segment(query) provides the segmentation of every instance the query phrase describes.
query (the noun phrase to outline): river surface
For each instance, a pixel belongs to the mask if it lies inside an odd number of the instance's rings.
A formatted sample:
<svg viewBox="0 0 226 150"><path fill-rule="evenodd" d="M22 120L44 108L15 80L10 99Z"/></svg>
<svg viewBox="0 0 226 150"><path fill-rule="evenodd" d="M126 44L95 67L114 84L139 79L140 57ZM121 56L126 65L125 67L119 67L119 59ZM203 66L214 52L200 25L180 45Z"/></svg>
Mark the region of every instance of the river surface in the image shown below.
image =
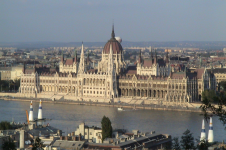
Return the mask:
<svg viewBox="0 0 226 150"><path fill-rule="evenodd" d="M169 134L175 137L181 137L182 133L187 129L188 129L192 132L195 139L199 139L201 132L201 125L203 117L199 113L195 112L170 111L156 110L139 110L125 109L125 111L118 111L117 108L111 107L107 107L87 106L83 105L63 104L46 103L42 103L43 113L43 117L53 119L45 122L45 124L50 123L50 125L56 128L63 130L63 132L68 133L75 131L79 124L83 122L90 126L101 126L101 120L104 115L108 117L111 120L113 128L123 128L131 131L136 128L142 132L147 132L154 131L157 133ZM11 122L13 118L15 122L26 122L26 110L28 110L29 112L30 102L12 101L8 101L0 100L0 121L6 120ZM222 139L226 140L226 131L224 127L217 117L213 117L214 137L216 141L222 141ZM38 103L33 101L34 114L34 118L37 118L38 112ZM208 136L208 130L209 126L206 122L206 133Z"/></svg>

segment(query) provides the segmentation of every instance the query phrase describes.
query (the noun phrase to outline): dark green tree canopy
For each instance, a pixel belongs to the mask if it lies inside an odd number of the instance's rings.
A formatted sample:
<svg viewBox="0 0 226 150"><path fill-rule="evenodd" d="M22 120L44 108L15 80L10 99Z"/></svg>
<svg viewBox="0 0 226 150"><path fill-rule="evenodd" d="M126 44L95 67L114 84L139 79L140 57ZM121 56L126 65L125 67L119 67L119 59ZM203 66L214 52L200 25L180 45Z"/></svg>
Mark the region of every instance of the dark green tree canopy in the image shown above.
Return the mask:
<svg viewBox="0 0 226 150"><path fill-rule="evenodd" d="M223 108L226 107L226 91L215 92L217 93L210 91L212 90L205 90L202 94L202 105L200 107L206 120L208 120L209 117L215 115L219 117L219 120L224 124L222 125L226 125L226 110Z"/></svg>
<svg viewBox="0 0 226 150"><path fill-rule="evenodd" d="M208 150L208 148L210 145L208 142L208 140L201 140L200 143L198 139L197 142L200 144L197 145L197 149L200 150Z"/></svg>
<svg viewBox="0 0 226 150"><path fill-rule="evenodd" d="M112 127L111 122L109 118L105 116L104 115L101 122L102 128L102 141L107 138L111 138L112 136Z"/></svg>
<svg viewBox="0 0 226 150"><path fill-rule="evenodd" d="M174 137L176 138L173 138L172 143L172 149L175 150L180 150L181 149L180 146L178 137Z"/></svg>
<svg viewBox="0 0 226 150"><path fill-rule="evenodd" d="M0 130L5 130L12 129L12 125L11 127L10 122L6 121L2 121L1 123L0 121Z"/></svg>
<svg viewBox="0 0 226 150"><path fill-rule="evenodd" d="M43 147L44 147L43 143L39 137L37 137L32 145L32 150L44 150Z"/></svg>
<svg viewBox="0 0 226 150"><path fill-rule="evenodd" d="M5 150L16 150L16 146L12 139L9 137L9 139L4 142L2 146L2 149Z"/></svg>
<svg viewBox="0 0 226 150"><path fill-rule="evenodd" d="M189 132L191 131L187 129L183 134L181 137L181 139L180 144L181 142L181 148L183 149L187 149L185 150L190 149L194 149L195 148L194 143L194 138L191 132Z"/></svg>

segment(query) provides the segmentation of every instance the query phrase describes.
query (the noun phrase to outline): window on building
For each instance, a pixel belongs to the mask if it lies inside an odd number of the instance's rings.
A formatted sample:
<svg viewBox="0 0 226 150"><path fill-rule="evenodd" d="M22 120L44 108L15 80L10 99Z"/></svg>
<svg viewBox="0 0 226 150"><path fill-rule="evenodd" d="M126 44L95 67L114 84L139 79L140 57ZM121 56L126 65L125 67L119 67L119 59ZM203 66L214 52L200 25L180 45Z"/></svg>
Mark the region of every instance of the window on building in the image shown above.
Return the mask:
<svg viewBox="0 0 226 150"><path fill-rule="evenodd" d="M87 135L87 132L85 132L85 135Z"/></svg>
<svg viewBox="0 0 226 150"><path fill-rule="evenodd" d="M90 135L92 135L92 132L90 132Z"/></svg>

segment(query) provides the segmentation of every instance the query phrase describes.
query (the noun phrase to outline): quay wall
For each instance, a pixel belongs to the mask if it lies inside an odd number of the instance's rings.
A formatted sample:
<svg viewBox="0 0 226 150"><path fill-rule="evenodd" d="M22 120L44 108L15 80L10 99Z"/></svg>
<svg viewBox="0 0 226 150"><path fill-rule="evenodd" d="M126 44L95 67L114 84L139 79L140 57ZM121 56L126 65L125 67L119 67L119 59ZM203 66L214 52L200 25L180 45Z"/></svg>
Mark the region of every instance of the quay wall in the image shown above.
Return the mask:
<svg viewBox="0 0 226 150"><path fill-rule="evenodd" d="M79 99L75 99L75 97L67 95L55 95L41 94L37 95L37 98L29 98L20 96L20 93L0 93L0 97L5 100L12 101L36 101L38 102L41 98L43 102L50 103L66 104L83 105L93 106L106 107L114 107L118 108L121 107L127 109L136 109L157 110L176 111L197 112L201 112L201 111L200 107L201 103L188 103L179 105L177 104L172 104L161 102L161 105L158 100L141 99L127 98L121 98L115 99L113 100L115 101L110 103L109 98L108 100L97 98L85 98L81 100ZM57 100L53 101L52 101L53 96ZM58 97L59 99L56 98Z"/></svg>

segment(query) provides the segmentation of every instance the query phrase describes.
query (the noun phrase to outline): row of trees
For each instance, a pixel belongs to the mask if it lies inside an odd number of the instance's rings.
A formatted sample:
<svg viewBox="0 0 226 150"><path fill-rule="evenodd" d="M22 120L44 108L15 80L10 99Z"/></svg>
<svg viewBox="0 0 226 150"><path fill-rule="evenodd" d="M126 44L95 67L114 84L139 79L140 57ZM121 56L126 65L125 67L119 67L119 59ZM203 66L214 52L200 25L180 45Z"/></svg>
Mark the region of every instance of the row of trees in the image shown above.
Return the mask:
<svg viewBox="0 0 226 150"><path fill-rule="evenodd" d="M2 145L2 149L5 150L16 150L16 146L13 140L9 137L9 139L5 141ZM32 150L45 150L43 149L44 147L43 143L39 137L37 137L32 145Z"/></svg>
<svg viewBox="0 0 226 150"><path fill-rule="evenodd" d="M202 104L200 107L202 110L204 116L207 121L208 121L209 117L212 116L218 116L219 118L219 119L224 126L226 125L226 90L226 81L222 81L224 82L220 82L218 86L218 90L217 92L213 90L205 90L202 94Z"/></svg>
<svg viewBox="0 0 226 150"><path fill-rule="evenodd" d="M196 139L197 145L195 144L195 140L191 132L187 129L183 134L181 137L181 138L180 142L178 137L173 138L171 147L166 147L166 149L180 150L183 149L187 150L192 149L204 150L208 150L209 145L208 141L205 140L199 141L199 139Z"/></svg>
<svg viewBox="0 0 226 150"><path fill-rule="evenodd" d="M19 89L20 85L20 79L16 80L12 81L14 80L0 80L0 91L3 92L1 91L6 91L6 92L10 90L11 91L15 90L16 91Z"/></svg>
<svg viewBox="0 0 226 150"><path fill-rule="evenodd" d="M1 121L0 124L0 130L7 130L12 129L12 125L11 127L10 122L6 121Z"/></svg>

